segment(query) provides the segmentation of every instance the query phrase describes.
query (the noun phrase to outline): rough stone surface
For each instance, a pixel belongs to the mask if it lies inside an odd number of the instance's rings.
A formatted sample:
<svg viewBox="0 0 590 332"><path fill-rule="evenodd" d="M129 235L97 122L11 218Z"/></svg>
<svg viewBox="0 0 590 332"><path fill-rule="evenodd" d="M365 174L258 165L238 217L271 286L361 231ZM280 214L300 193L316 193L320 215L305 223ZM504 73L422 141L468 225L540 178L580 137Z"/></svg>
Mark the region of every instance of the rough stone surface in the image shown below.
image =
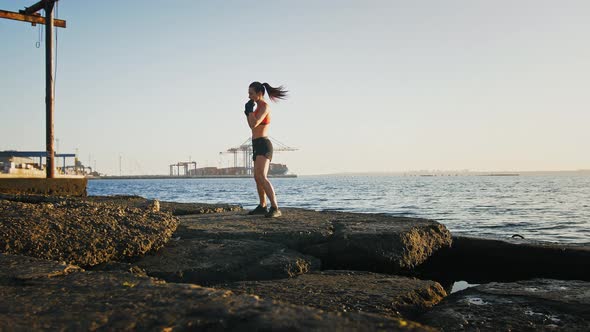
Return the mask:
<svg viewBox="0 0 590 332"><path fill-rule="evenodd" d="M112 261L110 262L102 263L88 268L87 270L91 271L110 272L127 272L139 276L144 277L148 276L145 270L133 263Z"/></svg>
<svg viewBox="0 0 590 332"><path fill-rule="evenodd" d="M168 213L156 212L103 203L98 203L75 199L53 197L44 202L34 203L24 203L15 198L9 200L0 198L0 252L23 255L66 262L86 267L114 260L123 260L130 259L160 248L168 241L178 225L178 219ZM27 201L31 197L20 197Z"/></svg>
<svg viewBox="0 0 590 332"><path fill-rule="evenodd" d="M73 271L58 273L52 272L63 270L64 266L54 262L46 262L44 272L34 273L35 277L24 277L20 283L8 282L6 278L0 278L0 331L30 331L34 330L61 331L101 330L132 331L182 331L193 330L219 331L224 330L247 331L384 331L432 331L432 329L410 321L358 314L347 315L328 313L312 308L262 299L251 295L236 295L229 291L212 289L189 284L168 284L162 281L120 272L89 272ZM7 272L5 268L21 265L20 270L39 269L40 262L17 256L1 256L0 275L23 275L18 272Z"/></svg>
<svg viewBox="0 0 590 332"><path fill-rule="evenodd" d="M308 247L303 251L321 259L324 267L338 269L353 269L392 273L410 270L422 263L435 252L440 249L451 245L451 235L445 226L432 220L413 218L394 217L380 214L333 213L332 223L334 227L334 234L327 242Z"/></svg>
<svg viewBox="0 0 590 332"><path fill-rule="evenodd" d="M196 214L203 214L218 213L232 211L243 211L242 207L238 205L222 204L190 203L184 203L159 201L161 211L169 212L176 216ZM116 196L91 196L87 198L91 201L124 205L127 206L139 208L144 208L151 200L138 196L114 195Z"/></svg>
<svg viewBox="0 0 590 332"><path fill-rule="evenodd" d="M444 331L590 331L590 283L582 281L569 281L545 279L535 279L511 283L492 283L481 285L452 294L419 320L425 323L440 328Z"/></svg>
<svg viewBox="0 0 590 332"><path fill-rule="evenodd" d="M193 215L180 217L181 222L175 234L183 238L193 238L244 239L259 240L282 243L295 250L299 250L313 244L324 242L333 234L333 227L328 214L307 210L282 208L284 215L279 218L265 218L261 216L250 216L243 212L224 213L213 215Z"/></svg>
<svg viewBox="0 0 590 332"><path fill-rule="evenodd" d="M222 204L192 203L167 202L147 199L139 196L131 195L114 195L111 196L67 197L71 201L77 201L103 203L113 205L143 209L154 210L153 206L156 201L159 207L157 211L169 212L177 216L183 215L217 213L233 211L243 211L242 207L238 205ZM23 194L10 194L0 193L0 199L29 203L51 203L60 202L64 197L49 195Z"/></svg>
<svg viewBox="0 0 590 332"><path fill-rule="evenodd" d="M244 213L226 213L214 215L195 215L182 217L180 225L175 235L184 238L250 239L281 243L295 250L320 258L324 269L343 269L364 270L378 272L396 272L409 270L423 262L436 251L451 244L451 235L444 226L434 221L425 219L396 217L378 214L360 214L333 212L318 212L306 210L284 208L282 218L270 219L257 216L249 216Z"/></svg>
<svg viewBox="0 0 590 332"><path fill-rule="evenodd" d="M58 262L40 259L32 257L16 255L9 255L0 253L0 285L15 284L20 284L35 279L67 275L67 274L74 272L85 271L77 266Z"/></svg>
<svg viewBox="0 0 590 332"><path fill-rule="evenodd" d="M173 239L163 249L152 255L148 255L136 262L137 266L145 270L148 275L161 278L171 282L187 282L207 285L222 282L241 280L260 280L284 278L292 277L312 270L319 269L320 264L318 260L291 250L280 244L262 241L250 240L196 239Z"/></svg>
<svg viewBox="0 0 590 332"><path fill-rule="evenodd" d="M441 285L435 282L397 276L355 271L323 271L312 272L290 279L238 282L219 285L217 287L231 290L235 292L253 294L266 298L302 305L306 305L332 312L359 312L372 313L390 317L412 317L423 312L442 300L447 295Z"/></svg>

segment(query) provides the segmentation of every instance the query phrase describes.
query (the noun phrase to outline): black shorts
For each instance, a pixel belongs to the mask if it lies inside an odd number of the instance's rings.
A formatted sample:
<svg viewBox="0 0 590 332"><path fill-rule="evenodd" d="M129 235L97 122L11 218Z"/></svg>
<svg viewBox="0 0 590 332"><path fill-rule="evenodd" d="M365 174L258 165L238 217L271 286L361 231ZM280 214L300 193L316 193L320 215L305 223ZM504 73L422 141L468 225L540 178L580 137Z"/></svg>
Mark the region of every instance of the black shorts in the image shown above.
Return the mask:
<svg viewBox="0 0 590 332"><path fill-rule="evenodd" d="M260 155L264 156L270 160L272 160L273 152L273 146L270 140L266 137L260 137L252 140L253 156L253 160L255 161L256 160L256 156Z"/></svg>

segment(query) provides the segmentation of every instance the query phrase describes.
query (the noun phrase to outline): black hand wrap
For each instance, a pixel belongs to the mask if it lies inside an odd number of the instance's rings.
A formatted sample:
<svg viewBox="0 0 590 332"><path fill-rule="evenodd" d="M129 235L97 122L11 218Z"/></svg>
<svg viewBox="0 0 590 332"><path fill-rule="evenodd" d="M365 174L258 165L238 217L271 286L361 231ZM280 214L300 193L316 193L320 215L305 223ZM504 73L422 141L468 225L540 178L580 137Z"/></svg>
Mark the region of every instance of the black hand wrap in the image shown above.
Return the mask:
<svg viewBox="0 0 590 332"><path fill-rule="evenodd" d="M246 116L247 116L254 111L254 102L251 100L250 100L245 104L245 108L244 112Z"/></svg>

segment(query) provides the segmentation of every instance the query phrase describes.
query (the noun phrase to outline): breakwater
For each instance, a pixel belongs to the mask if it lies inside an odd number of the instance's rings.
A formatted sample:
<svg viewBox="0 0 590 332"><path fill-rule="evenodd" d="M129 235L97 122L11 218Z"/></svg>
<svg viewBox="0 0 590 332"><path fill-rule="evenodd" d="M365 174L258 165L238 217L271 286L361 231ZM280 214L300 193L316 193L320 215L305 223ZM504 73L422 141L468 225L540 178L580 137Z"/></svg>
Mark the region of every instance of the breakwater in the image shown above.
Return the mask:
<svg viewBox="0 0 590 332"><path fill-rule="evenodd" d="M195 329L364 330L430 331L439 328L446 330L515 330L530 329L585 330L589 325L590 298L588 277L575 271L590 269L590 248L582 245L561 245L517 240L495 241L453 237L444 225L429 219L284 208L284 217L273 219L247 215L239 206L192 203L161 202L136 196L89 197L85 198L20 195L1 195L0 200L0 299L0 329L163 329L184 330ZM475 286L451 294L452 280L464 280ZM491 275L477 265L486 263L499 268ZM527 263L536 267L523 276ZM513 270L518 264L523 265L521 272ZM510 263L502 270L502 260Z"/></svg>

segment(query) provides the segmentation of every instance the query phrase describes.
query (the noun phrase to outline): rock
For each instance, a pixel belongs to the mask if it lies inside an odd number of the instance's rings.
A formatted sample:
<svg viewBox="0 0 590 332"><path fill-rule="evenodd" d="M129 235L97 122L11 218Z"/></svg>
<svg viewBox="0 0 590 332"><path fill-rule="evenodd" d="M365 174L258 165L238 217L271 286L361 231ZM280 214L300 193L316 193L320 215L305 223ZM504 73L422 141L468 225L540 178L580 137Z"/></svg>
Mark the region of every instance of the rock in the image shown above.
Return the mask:
<svg viewBox="0 0 590 332"><path fill-rule="evenodd" d="M160 202L157 200L148 200L147 206L146 209L153 212L159 212L160 210Z"/></svg>
<svg viewBox="0 0 590 332"><path fill-rule="evenodd" d="M99 264L88 268L89 271L112 272L127 272L139 276L144 277L148 276L145 270L136 265L136 264L124 262L117 262L113 261Z"/></svg>
<svg viewBox="0 0 590 332"><path fill-rule="evenodd" d="M165 202L157 200L150 200L139 196L129 195L115 195L111 196L66 197L69 201L78 201L102 203L143 209L147 209L154 212L162 211L171 213L176 216L183 215L217 213L233 211L243 211L242 207L238 205L222 204L191 203ZM46 195L22 194L6 194L0 193L0 199L15 201L26 203L53 203L62 201L65 197ZM160 209L156 209L159 205Z"/></svg>
<svg viewBox="0 0 590 332"><path fill-rule="evenodd" d="M26 284L6 283L4 278L0 278L0 331L63 330L172 331L202 330L213 331L229 330L242 331L248 330L261 331L374 331L380 330L403 331L432 331L432 329L410 321L358 314L342 315L326 312L308 307L261 299L251 295L237 295L225 290L217 290L189 284L170 284L154 279L121 272L84 272L77 270L70 273L39 275L34 278L27 278ZM38 268L39 260L16 256L0 255L0 260L11 267L20 265L23 270ZM57 263L46 262L47 272L64 268ZM0 267L0 276L10 274L3 263Z"/></svg>
<svg viewBox="0 0 590 332"><path fill-rule="evenodd" d="M145 270L148 275L164 279L170 282L185 282L206 285L222 282L241 280L262 280L292 277L312 270L319 269L319 261L315 258L303 255L287 248L283 245L264 241L244 240L202 239L181 239L177 241L171 241L162 249L153 255L146 256L136 262L137 266Z"/></svg>
<svg viewBox="0 0 590 332"><path fill-rule="evenodd" d="M309 210L281 208L285 215L279 218L265 218L261 216L250 216L243 212L234 212L211 215L193 215L180 217L181 222L174 236L185 238L228 239L247 239L281 243L295 250L300 250L310 245L325 242L333 233L333 227L329 215Z"/></svg>
<svg viewBox="0 0 590 332"><path fill-rule="evenodd" d="M14 255L9 255L0 253L0 285L19 284L35 279L53 277L66 275L70 273L84 271L84 270L74 265L45 260L26 256Z"/></svg>
<svg viewBox="0 0 590 332"><path fill-rule="evenodd" d="M590 244L567 244L543 242L518 239L490 239L459 236L453 236L453 243L451 248L444 248L436 253L424 264L417 271L419 275L424 275L444 283L448 281L465 280L471 283L485 283L493 281L512 281L536 278L547 278L567 280L581 280L590 281L590 254Z"/></svg>
<svg viewBox="0 0 590 332"><path fill-rule="evenodd" d="M445 331L590 331L590 283L582 281L569 281L545 279L535 279L510 283L491 283L477 286L452 294L419 319L424 323L440 328Z"/></svg>
<svg viewBox="0 0 590 332"><path fill-rule="evenodd" d="M422 263L436 251L451 245L451 235L445 226L432 220L416 218L394 217L381 214L368 214L338 213L332 212L332 223L334 227L334 235L326 242L305 248L303 252L312 255L321 259L323 268L340 269L350 269L392 273L408 271Z"/></svg>
<svg viewBox="0 0 590 332"><path fill-rule="evenodd" d="M169 212L176 216L184 215L218 213L232 211L243 211L242 207L238 205L222 204L190 203L168 202L162 201L158 201L161 210L165 212ZM151 201L139 196L116 195L112 196L89 196L88 199L92 201L124 205L126 206L142 208L150 204Z"/></svg>
<svg viewBox="0 0 590 332"><path fill-rule="evenodd" d="M66 262L86 267L114 260L128 260L159 249L168 241L178 225L178 219L167 213L153 212L113 204L90 202L78 199L51 197L44 201L40 200L36 203L25 203L14 200L0 199L0 252L23 255Z"/></svg>
<svg viewBox="0 0 590 332"><path fill-rule="evenodd" d="M425 219L396 217L378 214L361 214L334 212L317 212L308 210L284 208L282 217L274 219L262 218L258 216L249 216L244 213L225 213L213 215L196 215L182 217L180 226L175 234L181 238L226 239L246 239L261 240L280 243L300 252L320 258L324 269L346 269L393 273L410 270L423 262L438 249L450 246L452 236L444 226L434 221Z"/></svg>
<svg viewBox="0 0 590 332"><path fill-rule="evenodd" d="M310 272L291 279L286 279L262 281L248 281L222 284L216 287L231 290L238 293L245 293L258 295L264 298L273 299L300 305L305 305L332 312L358 312L371 313L391 317L412 317L423 312L442 300L447 295L441 285L433 281L429 281L397 276L355 271L322 271L320 272Z"/></svg>

